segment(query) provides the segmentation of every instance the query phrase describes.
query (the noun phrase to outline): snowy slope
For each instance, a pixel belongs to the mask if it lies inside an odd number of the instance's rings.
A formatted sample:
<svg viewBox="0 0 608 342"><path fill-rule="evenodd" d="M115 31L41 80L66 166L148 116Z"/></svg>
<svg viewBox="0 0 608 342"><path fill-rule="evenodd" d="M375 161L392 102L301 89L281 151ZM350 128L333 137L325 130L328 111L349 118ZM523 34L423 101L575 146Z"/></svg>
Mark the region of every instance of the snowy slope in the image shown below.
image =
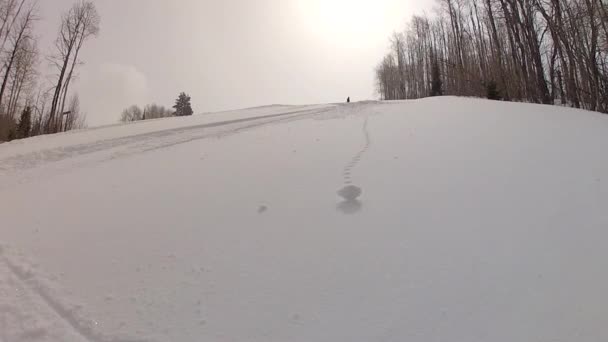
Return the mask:
<svg viewBox="0 0 608 342"><path fill-rule="evenodd" d="M277 106L188 118L154 121L44 137L0 145L0 305L0 341L481 341L607 341L608 289L608 177L608 116L565 108L446 97L414 101L295 107ZM336 193L351 184L363 191L358 200L345 201Z"/></svg>

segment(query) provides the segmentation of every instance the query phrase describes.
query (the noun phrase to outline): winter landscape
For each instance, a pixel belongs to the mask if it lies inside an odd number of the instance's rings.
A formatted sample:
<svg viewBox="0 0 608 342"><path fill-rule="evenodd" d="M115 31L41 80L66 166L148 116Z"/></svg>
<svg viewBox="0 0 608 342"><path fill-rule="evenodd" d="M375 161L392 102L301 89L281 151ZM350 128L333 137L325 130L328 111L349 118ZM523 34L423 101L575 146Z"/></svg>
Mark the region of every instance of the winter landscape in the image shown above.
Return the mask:
<svg viewBox="0 0 608 342"><path fill-rule="evenodd" d="M125 24L115 2L59 0L68 9L58 16L59 34L51 48L51 67L66 71L45 78L40 53L35 25L54 13L51 5L23 0L0 0L0 56L4 81L0 97L0 342L335 341L599 342L607 340L608 236L608 56L606 3L594 0L432 0L433 15L415 16L402 31L378 38L383 48L370 55L360 54L345 68L340 87L304 72L264 66L267 77L216 64L228 77L206 96L202 90L213 77L196 79L188 93L172 85L173 74L161 84L145 81L146 95L139 100L129 67L100 68L112 81L91 76L95 67L83 64L84 58L117 59L101 39L106 28L114 39L131 27L125 44L138 45L133 36L153 26ZM303 13L317 24L310 37L348 37L357 32L363 44L376 45L376 32L360 22L393 24L389 9L408 0L294 2L294 13ZM247 17L260 26L267 8L289 17L290 9L267 0L230 12L242 19L236 32L221 25L214 34L247 33ZM122 9L127 12L190 18L166 2L133 0ZM194 73L198 62L181 56L170 68L193 63L181 76ZM360 79L353 70L369 58L375 59ZM224 6L201 1L210 18ZM273 82L291 76L296 83L274 88ZM89 81L98 88L81 102L76 92L92 89ZM346 38L337 51L353 53ZM258 87L246 87L249 75L260 83ZM296 103L254 106L257 101ZM324 68L313 59L301 65ZM171 105L154 105L153 97Z"/></svg>

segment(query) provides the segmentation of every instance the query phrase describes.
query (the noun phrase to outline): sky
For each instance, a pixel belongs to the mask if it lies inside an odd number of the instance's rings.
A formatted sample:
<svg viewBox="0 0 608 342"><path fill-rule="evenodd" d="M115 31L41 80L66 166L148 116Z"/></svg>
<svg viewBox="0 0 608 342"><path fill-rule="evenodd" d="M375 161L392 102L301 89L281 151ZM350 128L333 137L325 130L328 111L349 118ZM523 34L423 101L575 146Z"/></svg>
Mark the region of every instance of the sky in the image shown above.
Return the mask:
<svg viewBox="0 0 608 342"><path fill-rule="evenodd" d="M414 14L431 10L433 0L129 0L95 0L101 19L100 35L86 44L82 53L83 62L72 90L79 94L82 108L87 114L89 127L116 123L123 109L134 104L142 106L151 102L171 107L182 90L190 95L195 113L200 113L274 104L304 104L342 102L349 96L355 101L376 98L374 86L374 68L387 51L391 33L404 27L406 20ZM76 0L39 0L41 21L37 24L42 53L50 53L59 27L60 17ZM51 71L44 71L51 78Z"/></svg>

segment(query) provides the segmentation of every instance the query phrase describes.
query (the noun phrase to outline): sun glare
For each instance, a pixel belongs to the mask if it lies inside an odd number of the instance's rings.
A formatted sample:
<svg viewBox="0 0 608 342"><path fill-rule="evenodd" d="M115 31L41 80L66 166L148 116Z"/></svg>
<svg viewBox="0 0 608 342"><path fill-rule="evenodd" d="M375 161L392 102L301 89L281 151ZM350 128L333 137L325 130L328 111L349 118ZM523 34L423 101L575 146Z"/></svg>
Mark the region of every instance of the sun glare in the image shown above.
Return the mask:
<svg viewBox="0 0 608 342"><path fill-rule="evenodd" d="M334 38L337 36L364 35L372 30L382 22L382 16L383 12L382 1L364 0L297 0L298 11L309 28L318 34L330 38Z"/></svg>

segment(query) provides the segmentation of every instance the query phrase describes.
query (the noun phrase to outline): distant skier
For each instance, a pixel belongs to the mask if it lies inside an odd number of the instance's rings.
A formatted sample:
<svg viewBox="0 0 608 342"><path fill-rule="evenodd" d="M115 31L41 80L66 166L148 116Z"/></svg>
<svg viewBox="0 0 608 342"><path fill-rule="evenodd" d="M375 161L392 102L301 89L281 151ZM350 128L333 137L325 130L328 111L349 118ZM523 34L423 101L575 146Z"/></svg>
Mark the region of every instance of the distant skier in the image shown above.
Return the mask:
<svg viewBox="0 0 608 342"><path fill-rule="evenodd" d="M351 101L349 96L347 99L347 103L350 103Z"/></svg>

